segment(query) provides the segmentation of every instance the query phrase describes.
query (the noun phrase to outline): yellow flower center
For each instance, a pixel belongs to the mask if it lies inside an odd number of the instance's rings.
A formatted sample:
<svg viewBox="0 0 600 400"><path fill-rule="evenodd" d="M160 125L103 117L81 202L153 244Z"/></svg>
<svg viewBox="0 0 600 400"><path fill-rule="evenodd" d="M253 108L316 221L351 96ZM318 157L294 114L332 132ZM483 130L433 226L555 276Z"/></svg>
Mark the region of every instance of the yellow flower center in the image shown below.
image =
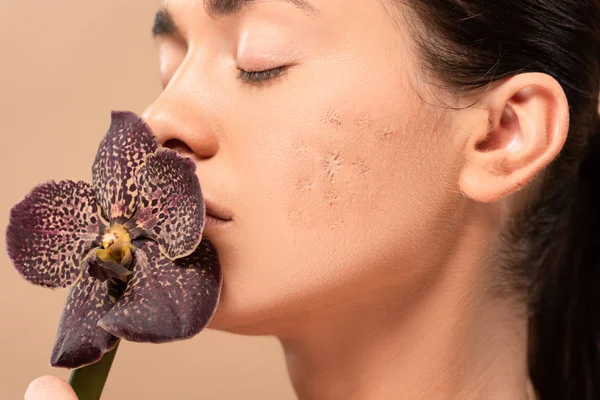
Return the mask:
<svg viewBox="0 0 600 400"><path fill-rule="evenodd" d="M102 236L102 244L105 250L98 250L95 254L104 260L110 260L123 265L128 265L131 260L131 237L125 228L120 225L114 225Z"/></svg>

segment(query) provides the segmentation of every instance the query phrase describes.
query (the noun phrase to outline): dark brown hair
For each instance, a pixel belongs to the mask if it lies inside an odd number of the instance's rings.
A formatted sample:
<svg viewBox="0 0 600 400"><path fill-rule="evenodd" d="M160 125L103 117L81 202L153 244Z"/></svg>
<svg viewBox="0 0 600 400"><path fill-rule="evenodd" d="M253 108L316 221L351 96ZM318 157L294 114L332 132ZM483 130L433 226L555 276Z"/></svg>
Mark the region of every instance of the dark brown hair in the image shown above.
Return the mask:
<svg viewBox="0 0 600 400"><path fill-rule="evenodd" d="M491 83L523 72L542 72L554 77L565 91L570 110L570 124L568 138L560 154L545 170L538 195L515 217L505 235L506 248L501 258L514 290L526 299L529 318L529 368L532 381L542 400L600 400L600 145L598 103L600 76L600 0L392 0L393 3L405 5L418 18L415 41L425 68L452 90L471 92L482 90Z"/></svg>

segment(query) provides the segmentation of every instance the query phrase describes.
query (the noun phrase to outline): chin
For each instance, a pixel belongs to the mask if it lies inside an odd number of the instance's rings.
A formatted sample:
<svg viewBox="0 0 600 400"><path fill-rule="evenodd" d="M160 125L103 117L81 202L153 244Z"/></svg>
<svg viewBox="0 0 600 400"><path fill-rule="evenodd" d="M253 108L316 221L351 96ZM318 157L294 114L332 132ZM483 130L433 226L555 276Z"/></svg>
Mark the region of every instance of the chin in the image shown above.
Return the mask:
<svg viewBox="0 0 600 400"><path fill-rule="evenodd" d="M253 302L246 299L239 299L232 300L225 291L221 294L221 298L213 316L206 328L236 334L252 336L278 335L283 334L284 330L290 319L281 317L282 311L281 304L277 305L273 301L270 307L263 301L257 301Z"/></svg>
<svg viewBox="0 0 600 400"><path fill-rule="evenodd" d="M206 328L209 329L244 335L266 335L271 334L262 322L265 318L265 312L246 306L237 307L231 302L227 301L227 297L223 292L215 313Z"/></svg>

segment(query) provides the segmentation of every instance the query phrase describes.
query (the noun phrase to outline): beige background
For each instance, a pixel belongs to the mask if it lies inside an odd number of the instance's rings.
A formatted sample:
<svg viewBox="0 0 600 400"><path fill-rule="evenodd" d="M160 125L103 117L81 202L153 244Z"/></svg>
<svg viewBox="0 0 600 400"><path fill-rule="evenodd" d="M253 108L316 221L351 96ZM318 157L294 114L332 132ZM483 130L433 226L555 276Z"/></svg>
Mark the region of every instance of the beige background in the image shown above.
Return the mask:
<svg viewBox="0 0 600 400"><path fill-rule="evenodd" d="M91 165L98 143L108 128L110 109L127 109L140 113L160 91L154 47L150 35L151 24L160 0L112 0L92 1L70 0L0 0L0 273L0 399L20 399L31 378L50 373L67 379L69 371L49 368L49 357L62 307L67 291L37 288L20 278L10 263L5 250L5 229L9 211L34 185L50 179L74 179L91 181ZM279 343L272 338L250 338L206 330L189 341L159 345L121 343L105 392L104 399L294 399Z"/></svg>

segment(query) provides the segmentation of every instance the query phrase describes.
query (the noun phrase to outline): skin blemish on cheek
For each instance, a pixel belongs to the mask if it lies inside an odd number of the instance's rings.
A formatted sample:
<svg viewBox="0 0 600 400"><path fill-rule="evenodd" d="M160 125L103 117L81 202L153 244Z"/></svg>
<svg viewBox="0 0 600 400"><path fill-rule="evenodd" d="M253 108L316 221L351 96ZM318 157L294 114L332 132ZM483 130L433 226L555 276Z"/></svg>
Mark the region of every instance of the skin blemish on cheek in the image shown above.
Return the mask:
<svg viewBox="0 0 600 400"><path fill-rule="evenodd" d="M331 207L335 207L338 203L341 200L339 195L337 195L332 189L328 189L325 193L324 199L326 204Z"/></svg>
<svg viewBox="0 0 600 400"><path fill-rule="evenodd" d="M387 126L383 128L380 134L380 138L385 140L391 137L395 134L394 130L391 127Z"/></svg>
<svg viewBox="0 0 600 400"><path fill-rule="evenodd" d="M292 148L296 154L297 155L301 156L305 155L309 153L309 149L304 143L300 142L298 143L296 143L292 144Z"/></svg>
<svg viewBox="0 0 600 400"><path fill-rule="evenodd" d="M329 180L333 183L335 183L335 179L337 175L341 169L343 160L342 158L341 151L337 150L333 150L326 155L324 159L325 171Z"/></svg>
<svg viewBox="0 0 600 400"><path fill-rule="evenodd" d="M346 222L343 220L339 220L339 221L332 223L329 227L330 230L333 230L339 227L344 226L342 225Z"/></svg>
<svg viewBox="0 0 600 400"><path fill-rule="evenodd" d="M362 128L369 127L372 125L373 121L373 117L369 115L365 114L363 115L359 115L356 122L357 126L361 127Z"/></svg>
<svg viewBox="0 0 600 400"><path fill-rule="evenodd" d="M290 144L289 153L292 164L286 175L288 175L286 210L288 222L299 229L307 231L332 231L346 228L348 224L348 215L356 214L357 200L368 175L372 169L367 156L362 154L366 146L372 145L376 135L368 135L368 132L376 132L375 120L362 111L348 113L352 124L341 130L342 120L341 114L335 108L329 108L316 122L322 126L314 125L310 129L311 134L296 137ZM362 126L370 125L370 129L358 128L358 120L363 120Z"/></svg>
<svg viewBox="0 0 600 400"><path fill-rule="evenodd" d="M302 218L303 214L303 210L301 209L295 209L297 210L289 211L288 214L288 219L291 221L298 220Z"/></svg>
<svg viewBox="0 0 600 400"><path fill-rule="evenodd" d="M356 161L351 164L355 167L356 172L358 176L366 176L367 174L371 169L367 164L366 159L363 157L359 157Z"/></svg>
<svg viewBox="0 0 600 400"><path fill-rule="evenodd" d="M336 109L332 108L330 108L327 113L325 117L320 121L327 124L330 124L336 126L341 126L342 124L340 113Z"/></svg>
<svg viewBox="0 0 600 400"><path fill-rule="evenodd" d="M302 177L297 180L295 187L296 191L301 193L304 192L308 192L314 189L314 181L312 178L308 177Z"/></svg>

